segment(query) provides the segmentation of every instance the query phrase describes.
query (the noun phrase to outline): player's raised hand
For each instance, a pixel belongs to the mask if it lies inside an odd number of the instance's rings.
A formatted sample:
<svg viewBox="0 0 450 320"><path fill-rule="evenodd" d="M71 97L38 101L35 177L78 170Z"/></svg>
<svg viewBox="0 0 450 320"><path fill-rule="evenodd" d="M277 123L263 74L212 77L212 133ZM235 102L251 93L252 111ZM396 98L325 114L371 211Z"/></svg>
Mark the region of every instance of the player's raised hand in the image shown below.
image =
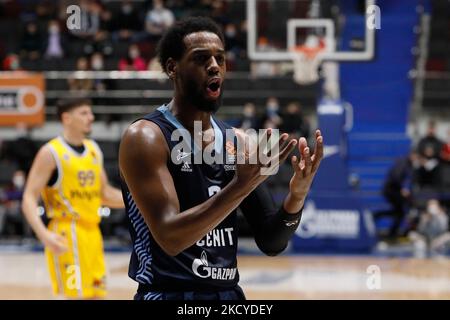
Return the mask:
<svg viewBox="0 0 450 320"><path fill-rule="evenodd" d="M296 198L304 198L308 192L323 157L323 139L320 130L316 130L315 137L315 146L314 153L312 156L310 149L307 145L306 139L302 137L299 140L298 146L301 159L294 155L291 159L291 163L294 170L294 173L289 185L290 191Z"/></svg>
<svg viewBox="0 0 450 320"><path fill-rule="evenodd" d="M272 129L268 128L259 140L252 144L249 136L241 131L236 130L236 136L239 144L237 155L236 173L235 177L238 181L240 185L251 190L255 188L266 179L271 173L275 171L282 162L288 157L289 153L293 151L297 142L295 139L288 140L289 135L285 133L280 136L277 142L270 146L267 143L272 136ZM260 156L264 153L264 157Z"/></svg>

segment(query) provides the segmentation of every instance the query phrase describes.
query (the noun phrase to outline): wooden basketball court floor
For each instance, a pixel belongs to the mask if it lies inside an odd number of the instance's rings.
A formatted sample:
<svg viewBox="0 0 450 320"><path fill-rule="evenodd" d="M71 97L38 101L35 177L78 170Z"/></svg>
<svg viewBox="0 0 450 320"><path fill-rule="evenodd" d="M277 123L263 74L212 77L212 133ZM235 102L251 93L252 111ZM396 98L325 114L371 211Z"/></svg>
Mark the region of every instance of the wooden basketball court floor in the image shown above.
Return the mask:
<svg viewBox="0 0 450 320"><path fill-rule="evenodd" d="M249 299L450 299L450 259L446 257L422 259L410 258L387 258L371 256L316 256L306 255L273 257L240 255L238 260L241 277L240 283ZM0 252L0 299L52 299L43 252ZM108 279L108 299L132 299L135 291L135 283L127 277L129 253L107 253Z"/></svg>

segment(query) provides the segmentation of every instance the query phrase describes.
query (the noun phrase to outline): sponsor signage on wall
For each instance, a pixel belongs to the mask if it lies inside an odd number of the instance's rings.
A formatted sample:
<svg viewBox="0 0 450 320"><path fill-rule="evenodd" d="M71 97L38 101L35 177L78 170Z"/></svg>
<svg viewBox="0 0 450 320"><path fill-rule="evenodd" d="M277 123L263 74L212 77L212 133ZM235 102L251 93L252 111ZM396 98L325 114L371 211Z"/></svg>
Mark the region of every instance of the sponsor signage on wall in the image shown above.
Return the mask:
<svg viewBox="0 0 450 320"><path fill-rule="evenodd" d="M45 81L42 74L19 72L4 72L0 74L0 126L13 126L20 122L33 126L37 126L43 124L45 120L45 98L44 94L45 88Z"/></svg>

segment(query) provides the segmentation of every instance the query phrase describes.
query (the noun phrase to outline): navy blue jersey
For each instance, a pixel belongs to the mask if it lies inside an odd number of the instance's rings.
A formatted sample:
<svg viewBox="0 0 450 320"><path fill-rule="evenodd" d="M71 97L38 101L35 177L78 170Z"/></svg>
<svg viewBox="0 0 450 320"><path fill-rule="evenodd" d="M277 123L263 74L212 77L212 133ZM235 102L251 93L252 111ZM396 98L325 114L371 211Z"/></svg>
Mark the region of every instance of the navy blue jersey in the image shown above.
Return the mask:
<svg viewBox="0 0 450 320"><path fill-rule="evenodd" d="M130 231L133 244L133 249L129 269L129 276L150 290L170 291L193 290L210 290L234 287L238 283L239 277L236 257L238 239L237 235L236 210L228 215L221 223L195 244L174 257L165 253L155 240L137 207L125 183L123 183L123 192L126 210L130 223ZM203 160L201 164L194 164L194 153L199 151L194 148L192 154L188 152L178 152L177 159L181 162L175 165L169 156L167 167L172 177L179 201L181 212L203 203L229 183L234 175L235 166L225 159L233 156L232 152L227 154L225 129L232 128L217 119L211 117L211 122L215 133L214 152L223 158L222 163L207 164ZM163 105L143 118L158 125L164 136L171 152L181 141L172 141L171 137L174 129L184 129L179 122L170 112L167 106Z"/></svg>

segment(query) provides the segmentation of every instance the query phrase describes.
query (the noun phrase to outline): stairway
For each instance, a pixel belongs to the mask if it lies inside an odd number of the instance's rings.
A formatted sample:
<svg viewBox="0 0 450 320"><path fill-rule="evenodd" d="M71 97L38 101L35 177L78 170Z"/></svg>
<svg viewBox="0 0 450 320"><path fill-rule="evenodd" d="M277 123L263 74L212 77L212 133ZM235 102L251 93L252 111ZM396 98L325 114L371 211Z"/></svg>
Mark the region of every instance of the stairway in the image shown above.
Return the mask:
<svg viewBox="0 0 450 320"><path fill-rule="evenodd" d="M413 84L407 75L414 67L416 61L411 51L417 41L413 28L419 24L419 15L416 10L419 0L378 0L377 4L381 11L381 29L376 31L376 51L374 61L362 62L348 62L340 64L341 98L353 105L354 115L354 125L348 137L348 166L350 175L359 179L359 183L355 187L355 191L363 202L364 206L374 211L387 208L387 204L381 195L381 190L383 182L388 170L396 158L406 155L410 149L411 143L409 138L406 134L406 128L410 103L413 95ZM364 15L358 11L358 1L346 1L341 1L341 8L347 18L339 45L341 50L351 50L351 44L353 39L364 39Z"/></svg>

